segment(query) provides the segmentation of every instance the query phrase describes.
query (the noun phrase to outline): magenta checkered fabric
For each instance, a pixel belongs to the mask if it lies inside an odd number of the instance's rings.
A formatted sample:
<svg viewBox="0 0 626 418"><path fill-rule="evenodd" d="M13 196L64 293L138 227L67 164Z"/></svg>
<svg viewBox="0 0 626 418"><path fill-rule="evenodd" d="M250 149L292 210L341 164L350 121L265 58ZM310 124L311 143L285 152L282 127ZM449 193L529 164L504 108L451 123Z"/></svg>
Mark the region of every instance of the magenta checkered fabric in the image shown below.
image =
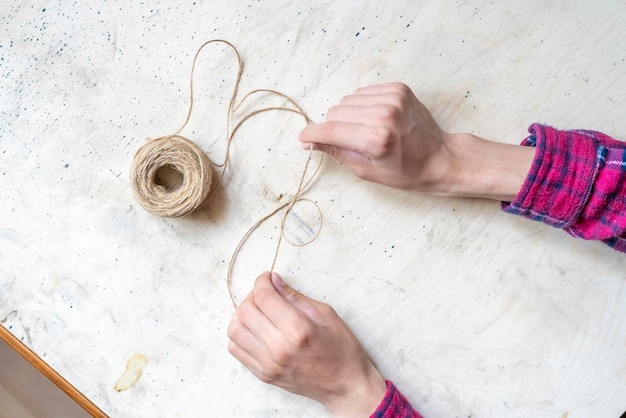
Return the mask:
<svg viewBox="0 0 626 418"><path fill-rule="evenodd" d="M408 401L400 392L391 381L387 381L387 391L384 398L374 413L369 418L424 418L418 412L414 410Z"/></svg>
<svg viewBox="0 0 626 418"><path fill-rule="evenodd" d="M573 236L591 240L601 240L618 251L626 252L626 143L614 139L600 132L581 130L562 131L548 126L534 124L529 127L530 136L523 140L522 145L537 147L533 164L521 189L513 202L502 204L503 210L509 213L516 214L563 229Z"/></svg>

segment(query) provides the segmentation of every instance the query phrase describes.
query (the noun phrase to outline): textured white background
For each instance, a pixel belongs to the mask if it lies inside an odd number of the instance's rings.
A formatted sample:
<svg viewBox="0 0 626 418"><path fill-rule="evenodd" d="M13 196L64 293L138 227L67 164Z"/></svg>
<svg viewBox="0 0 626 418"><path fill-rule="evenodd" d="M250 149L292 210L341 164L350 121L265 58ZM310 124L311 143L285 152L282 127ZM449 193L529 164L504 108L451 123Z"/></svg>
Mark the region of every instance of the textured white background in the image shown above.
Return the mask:
<svg viewBox="0 0 626 418"><path fill-rule="evenodd" d="M246 64L240 92L272 87L295 98L316 122L324 119L324 110L357 87L384 81L403 81L410 85L446 130L471 132L503 142L518 143L535 120L562 128L593 128L626 140L625 104L626 8L621 1L370 1L366 2L218 1L69 2L60 1L2 1L0 14L0 322L111 416L314 417L327 413L316 403L259 383L227 353L226 327L233 311L225 283L226 267L237 242L252 224L293 193L305 156L295 138L304 123L292 114L270 113L251 120L233 141L231 165L221 188L201 211L183 219L161 219L148 214L135 202L127 179L132 156L146 138L173 133L183 122L188 103L189 69L196 50L206 39L223 38L236 44ZM342 166L328 160L306 196L317 201L325 216L321 236L307 248L282 247L277 269L295 287L334 306L356 332L385 376L393 380L420 411L429 417L618 417L626 408L626 257L597 243L578 241L560 231L501 213L496 202L436 198L387 189L358 180ZM237 66L232 52L218 45L203 50L196 74L196 107L185 133L217 161L224 153L225 114ZM269 268L279 220L274 218L252 237L235 265L235 292L243 298L258 273ZM144 355L148 362L141 379L125 392L114 392L114 386L132 355ZM272 98L251 104L251 108L277 102Z"/></svg>

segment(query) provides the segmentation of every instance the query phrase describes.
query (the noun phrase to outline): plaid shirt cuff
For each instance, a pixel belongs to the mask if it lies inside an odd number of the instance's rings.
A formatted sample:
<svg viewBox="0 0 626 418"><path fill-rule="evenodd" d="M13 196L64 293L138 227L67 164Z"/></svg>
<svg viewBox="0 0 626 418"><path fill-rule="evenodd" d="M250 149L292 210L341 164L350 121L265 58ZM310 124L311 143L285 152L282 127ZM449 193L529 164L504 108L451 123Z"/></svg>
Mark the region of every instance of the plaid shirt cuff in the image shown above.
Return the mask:
<svg viewBox="0 0 626 418"><path fill-rule="evenodd" d="M418 412L414 410L408 401L400 392L391 381L387 381L387 391L384 398L379 405L375 412L369 418L424 418Z"/></svg>
<svg viewBox="0 0 626 418"><path fill-rule="evenodd" d="M563 229L571 235L585 239L601 240L620 251L626 252L626 144L599 132L581 130L561 131L548 126L534 124L529 127L530 136L524 139L521 145L537 147L535 158L523 186L513 202L503 203L502 207L505 212L519 215Z"/></svg>

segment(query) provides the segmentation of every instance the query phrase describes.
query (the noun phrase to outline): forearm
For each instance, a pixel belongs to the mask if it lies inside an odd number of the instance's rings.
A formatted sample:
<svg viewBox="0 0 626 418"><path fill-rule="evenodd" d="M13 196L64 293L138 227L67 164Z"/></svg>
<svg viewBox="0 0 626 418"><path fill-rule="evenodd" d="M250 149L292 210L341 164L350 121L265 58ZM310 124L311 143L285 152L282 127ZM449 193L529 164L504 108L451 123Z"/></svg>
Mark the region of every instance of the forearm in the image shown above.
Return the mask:
<svg viewBox="0 0 626 418"><path fill-rule="evenodd" d="M439 160L441 176L438 183L430 193L439 196L466 197L477 197L505 201L512 201L519 191L528 173L535 155L535 149L521 146L490 141L471 134L454 134L444 133L443 138L443 144Z"/></svg>

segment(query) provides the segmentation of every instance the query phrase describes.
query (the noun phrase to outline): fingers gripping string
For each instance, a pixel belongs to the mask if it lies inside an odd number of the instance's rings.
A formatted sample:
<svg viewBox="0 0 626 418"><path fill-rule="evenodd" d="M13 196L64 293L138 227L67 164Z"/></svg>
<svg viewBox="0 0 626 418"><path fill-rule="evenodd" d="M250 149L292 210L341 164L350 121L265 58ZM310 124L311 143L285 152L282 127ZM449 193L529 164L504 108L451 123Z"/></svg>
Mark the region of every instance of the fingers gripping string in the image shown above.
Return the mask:
<svg viewBox="0 0 626 418"><path fill-rule="evenodd" d="M242 125L255 116L266 112L275 111L293 113L302 116L307 125L312 121L294 99L283 93L269 89L256 89L249 92L237 104L237 97L244 67L239 51L232 43L221 39L213 39L202 44L195 54L191 69L189 89L189 105L184 122L176 132L150 140L141 146L135 153L130 172L131 183L136 199L144 209L155 215L163 217L180 217L192 213L211 197L222 181L229 162L231 145L235 135ZM206 46L217 43L223 44L234 52L238 65L237 72L226 116L226 145L223 159L219 162L212 161L194 142L181 134L190 122L194 105L194 78L197 62L201 52ZM238 254L250 235L266 221L283 210L278 239L271 265L270 272L274 270L285 231L286 221L298 202L308 201L317 207L321 223L322 213L317 204L308 199L303 199L302 195L316 177L323 162L322 153L315 168L311 168L313 152L311 148L301 174L297 189L291 198L285 203L257 221L240 240L231 257L228 268L226 280L232 304L236 308L237 304L232 287L232 273ZM291 106L280 106L260 108L244 114L236 124L232 125L235 114L244 103L263 93L283 98ZM162 178L162 171L173 171L180 179L180 184L170 184ZM315 239L322 232L320 228L309 242ZM213 170L218 171L217 178L213 181ZM297 245L285 237L286 241ZM312 169L312 174L306 177Z"/></svg>

